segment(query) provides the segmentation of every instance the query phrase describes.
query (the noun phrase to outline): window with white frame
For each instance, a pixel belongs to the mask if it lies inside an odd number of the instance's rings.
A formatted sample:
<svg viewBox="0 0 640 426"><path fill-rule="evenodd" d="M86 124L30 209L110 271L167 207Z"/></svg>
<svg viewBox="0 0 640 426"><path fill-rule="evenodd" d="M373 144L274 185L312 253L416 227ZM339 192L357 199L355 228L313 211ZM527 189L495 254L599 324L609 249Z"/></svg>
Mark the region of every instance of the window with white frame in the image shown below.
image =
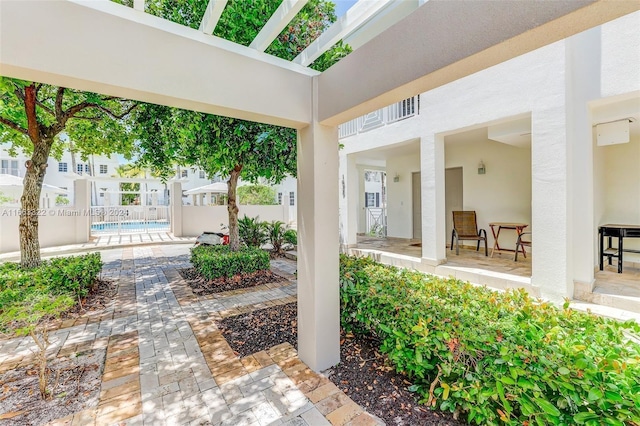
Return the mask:
<svg viewBox="0 0 640 426"><path fill-rule="evenodd" d="M200 170L202 171L199 171L199 178L202 179L206 179L206 175L204 171Z"/></svg>
<svg viewBox="0 0 640 426"><path fill-rule="evenodd" d="M290 206L294 206L295 204L295 193L293 192L289 192L289 204Z"/></svg>
<svg viewBox="0 0 640 426"><path fill-rule="evenodd" d="M379 207L380 205L380 193L378 192L365 192L365 207Z"/></svg>
<svg viewBox="0 0 640 426"><path fill-rule="evenodd" d="M282 200L283 194L282 192L278 192L277 197L278 204L280 205L282 204Z"/></svg>
<svg viewBox="0 0 640 426"><path fill-rule="evenodd" d="M89 175L91 175L91 169L89 164L85 164L84 168L85 172Z"/></svg>
<svg viewBox="0 0 640 426"><path fill-rule="evenodd" d="M184 169L186 170L181 170L181 177L183 178L187 178L188 176L188 170Z"/></svg>
<svg viewBox="0 0 640 426"><path fill-rule="evenodd" d="M59 162L58 169L59 172L67 172L68 170L68 164L65 162Z"/></svg>
<svg viewBox="0 0 640 426"><path fill-rule="evenodd" d="M81 175L83 174L84 166L82 163L80 163L76 165L76 168L77 174Z"/></svg>
<svg viewBox="0 0 640 426"><path fill-rule="evenodd" d="M99 167L99 170L100 174L107 174L108 172L108 166L103 164L102 163Z"/></svg>

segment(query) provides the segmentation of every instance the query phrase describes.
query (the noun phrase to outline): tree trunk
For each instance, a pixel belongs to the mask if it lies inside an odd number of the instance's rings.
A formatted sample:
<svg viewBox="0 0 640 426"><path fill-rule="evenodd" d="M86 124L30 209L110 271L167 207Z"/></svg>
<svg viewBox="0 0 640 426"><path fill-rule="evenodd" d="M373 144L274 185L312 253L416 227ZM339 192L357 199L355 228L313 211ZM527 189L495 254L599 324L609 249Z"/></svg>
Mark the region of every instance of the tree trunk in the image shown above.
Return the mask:
<svg viewBox="0 0 640 426"><path fill-rule="evenodd" d="M26 162L26 171L23 183L23 193L21 199L21 209L19 229L20 235L21 265L26 268L31 268L40 265L40 250L38 230L39 215L41 214L39 202L49 154L53 140L42 139L39 143L34 143L34 150L31 159Z"/></svg>
<svg viewBox="0 0 640 426"><path fill-rule="evenodd" d="M228 183L228 203L227 207L228 211L229 227L229 242L231 251L238 251L240 247L238 220L238 214L239 210L237 206L236 198L238 178L242 169L242 165L238 165L231 171Z"/></svg>

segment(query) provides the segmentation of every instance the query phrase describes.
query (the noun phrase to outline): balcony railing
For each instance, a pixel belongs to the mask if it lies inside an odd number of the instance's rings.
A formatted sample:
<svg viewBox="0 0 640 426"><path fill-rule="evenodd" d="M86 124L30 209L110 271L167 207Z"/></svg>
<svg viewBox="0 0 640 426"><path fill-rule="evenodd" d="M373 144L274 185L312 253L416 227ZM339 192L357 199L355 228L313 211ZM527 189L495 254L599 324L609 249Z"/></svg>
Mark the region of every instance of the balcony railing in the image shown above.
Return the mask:
<svg viewBox="0 0 640 426"><path fill-rule="evenodd" d="M345 123L339 125L339 138L343 138L367 131L417 115L419 112L419 95L401 101L375 111Z"/></svg>

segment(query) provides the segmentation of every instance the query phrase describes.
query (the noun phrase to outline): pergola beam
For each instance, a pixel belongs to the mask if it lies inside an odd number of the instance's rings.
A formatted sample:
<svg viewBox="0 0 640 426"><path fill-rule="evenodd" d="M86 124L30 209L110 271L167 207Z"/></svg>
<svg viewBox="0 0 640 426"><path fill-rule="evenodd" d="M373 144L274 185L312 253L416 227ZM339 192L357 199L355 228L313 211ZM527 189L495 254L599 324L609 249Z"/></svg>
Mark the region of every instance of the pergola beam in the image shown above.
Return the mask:
<svg viewBox="0 0 640 426"><path fill-rule="evenodd" d="M317 72L295 64L160 18L110 1L4 1L0 2L0 75L143 101L294 128L305 127L310 121L311 79ZM23 25L27 17L30 25ZM100 31L95 31L96 25L100 25Z"/></svg>
<svg viewBox="0 0 640 426"><path fill-rule="evenodd" d="M576 0L493 2L430 0L410 14L324 72L319 77L319 121L326 125L337 125L406 98L425 92L465 77L521 55L639 10L640 4L637 0Z"/></svg>
<svg viewBox="0 0 640 426"><path fill-rule="evenodd" d="M199 27L199 30L207 34L212 34L229 0L209 0L208 4Z"/></svg>
<svg viewBox="0 0 640 426"><path fill-rule="evenodd" d="M134 0L133 6L135 10L143 11L144 13L145 5L145 0Z"/></svg>
<svg viewBox="0 0 640 426"><path fill-rule="evenodd" d="M337 43L355 31L384 8L390 4L392 0L370 0L366 1L359 1L351 8L339 19L325 31L294 59L293 62L304 66L308 66Z"/></svg>
<svg viewBox="0 0 640 426"><path fill-rule="evenodd" d="M289 23L308 2L310 0L283 0L283 1L252 42L249 47L260 51L264 52L268 47Z"/></svg>

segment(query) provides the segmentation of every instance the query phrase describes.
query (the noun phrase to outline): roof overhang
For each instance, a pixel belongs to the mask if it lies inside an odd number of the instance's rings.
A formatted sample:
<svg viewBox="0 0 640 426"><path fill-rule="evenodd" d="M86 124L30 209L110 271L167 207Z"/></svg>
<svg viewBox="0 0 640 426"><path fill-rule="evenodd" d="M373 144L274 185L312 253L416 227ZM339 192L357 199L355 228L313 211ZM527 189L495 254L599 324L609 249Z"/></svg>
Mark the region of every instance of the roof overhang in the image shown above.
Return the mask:
<svg viewBox="0 0 640 426"><path fill-rule="evenodd" d="M440 86L612 20L640 9L640 2L633 0L612 1L608 0L503 1L467 1L431 0L323 73L319 78L319 120L325 124L337 125L382 107Z"/></svg>

